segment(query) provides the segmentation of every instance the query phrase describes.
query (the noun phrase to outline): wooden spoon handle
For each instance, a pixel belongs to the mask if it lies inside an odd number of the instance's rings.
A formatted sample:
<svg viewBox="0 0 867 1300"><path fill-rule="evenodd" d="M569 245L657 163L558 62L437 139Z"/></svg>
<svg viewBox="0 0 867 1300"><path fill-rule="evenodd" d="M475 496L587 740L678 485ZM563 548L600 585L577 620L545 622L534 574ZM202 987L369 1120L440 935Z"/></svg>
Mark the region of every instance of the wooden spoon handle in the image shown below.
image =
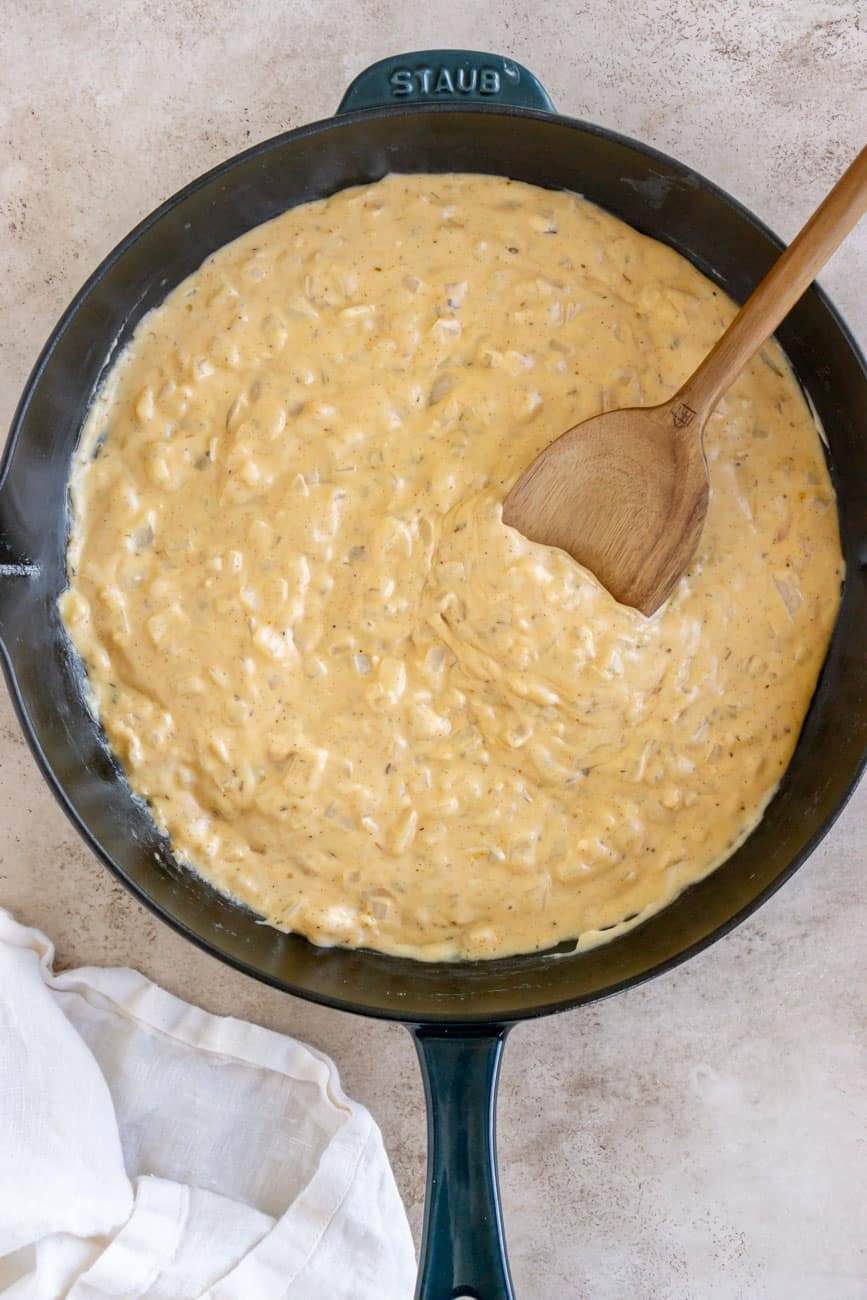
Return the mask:
<svg viewBox="0 0 867 1300"><path fill-rule="evenodd" d="M767 340L808 287L843 240L867 210L867 150L865 146L743 306L734 320L699 367L672 400L672 404L685 404L701 418L692 425L700 428L723 394L751 358Z"/></svg>

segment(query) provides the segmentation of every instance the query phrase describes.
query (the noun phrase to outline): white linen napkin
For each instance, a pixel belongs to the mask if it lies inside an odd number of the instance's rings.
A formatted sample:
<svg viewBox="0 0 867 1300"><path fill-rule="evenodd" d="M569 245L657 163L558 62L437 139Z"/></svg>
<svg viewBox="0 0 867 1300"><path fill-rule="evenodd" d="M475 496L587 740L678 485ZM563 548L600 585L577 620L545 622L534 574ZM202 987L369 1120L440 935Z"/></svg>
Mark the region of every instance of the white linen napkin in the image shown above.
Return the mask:
<svg viewBox="0 0 867 1300"><path fill-rule="evenodd" d="M378 1128L366 1110L345 1096L331 1060L299 1042L246 1022L213 1016L183 1002L132 970L87 968L54 974L52 943L0 909L0 1294L7 1300L193 1300L409 1300L414 1291L415 1261L411 1235Z"/></svg>

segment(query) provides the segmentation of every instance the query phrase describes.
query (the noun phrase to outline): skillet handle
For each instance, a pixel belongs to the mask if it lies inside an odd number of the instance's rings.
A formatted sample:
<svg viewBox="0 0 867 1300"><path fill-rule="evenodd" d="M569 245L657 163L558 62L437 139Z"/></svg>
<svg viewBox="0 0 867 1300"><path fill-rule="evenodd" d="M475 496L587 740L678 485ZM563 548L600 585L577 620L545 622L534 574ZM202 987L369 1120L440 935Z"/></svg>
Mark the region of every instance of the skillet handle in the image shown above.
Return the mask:
<svg viewBox="0 0 867 1300"><path fill-rule="evenodd" d="M362 109L443 103L481 103L526 108L552 113L555 109L548 93L536 77L527 68L511 59L497 55L467 50L427 50L392 56L376 62L356 76L346 91L337 110L338 114Z"/></svg>
<svg viewBox="0 0 867 1300"><path fill-rule="evenodd" d="M509 1026L489 1025L481 1026L411 1026L424 1080L428 1121L428 1161L424 1222L416 1300L455 1300L459 1297L471 1297L475 1300L514 1300L507 1259L499 1197L495 1139L495 1110L500 1061Z"/></svg>

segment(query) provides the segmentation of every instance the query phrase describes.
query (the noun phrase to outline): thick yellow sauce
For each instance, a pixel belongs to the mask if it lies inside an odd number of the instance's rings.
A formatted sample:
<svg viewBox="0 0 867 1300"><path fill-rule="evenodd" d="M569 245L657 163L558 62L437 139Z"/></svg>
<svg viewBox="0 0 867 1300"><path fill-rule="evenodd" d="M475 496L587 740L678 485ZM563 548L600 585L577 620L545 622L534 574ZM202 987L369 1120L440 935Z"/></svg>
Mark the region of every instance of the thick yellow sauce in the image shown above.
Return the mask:
<svg viewBox="0 0 867 1300"><path fill-rule="evenodd" d="M604 408L666 400L732 319L735 306L680 256L577 198L489 176L398 176L293 210L220 250L143 321L92 410L70 484L74 511L63 618L87 668L96 709L133 789L147 799L179 858L274 923L323 944L363 945L424 958L505 955L599 932L651 913L722 861L758 821L789 760L822 663L838 605L842 567L835 504L816 429L779 349L771 344L731 389L706 429L712 501L697 558L665 606L652 620L619 605L567 555L531 543L501 523L501 500L520 472L560 431Z"/></svg>

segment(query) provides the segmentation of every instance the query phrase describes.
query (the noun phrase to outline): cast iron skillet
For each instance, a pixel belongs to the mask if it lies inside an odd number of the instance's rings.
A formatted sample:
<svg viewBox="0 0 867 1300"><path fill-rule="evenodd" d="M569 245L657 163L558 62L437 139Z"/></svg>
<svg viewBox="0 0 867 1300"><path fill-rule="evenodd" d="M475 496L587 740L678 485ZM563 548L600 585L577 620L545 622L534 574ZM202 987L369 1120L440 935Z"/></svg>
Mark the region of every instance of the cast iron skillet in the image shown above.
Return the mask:
<svg viewBox="0 0 867 1300"><path fill-rule="evenodd" d="M64 584L68 470L89 402L107 365L141 318L215 249L291 206L394 171L468 171L494 173L585 195L627 222L675 247L741 302L779 254L780 242L739 204L688 168L642 145L595 126L557 116L544 89L524 68L500 57L462 51L438 51L388 58L360 74L333 118L259 144L194 182L146 219L101 265L65 312L32 373L18 409L0 472L0 640L4 670L24 733L51 788L91 849L140 900L192 941L233 966L288 992L347 1011L401 1021L414 1035L424 1078L430 1127L427 1202L418 1297L429 1300L466 1295L492 1300L511 1296L498 1198L494 1145L495 1094L502 1046L512 1023L602 998L667 970L722 936L767 898L805 859L835 819L864 766L867 718L867 373L845 326L820 290L811 289L778 333L828 436L847 570L843 602L824 670L791 765L761 825L724 866L635 930L581 956L564 951L467 964L424 964L368 952L318 949L299 937L280 934L179 866L129 789L84 704L80 681L55 611Z"/></svg>

